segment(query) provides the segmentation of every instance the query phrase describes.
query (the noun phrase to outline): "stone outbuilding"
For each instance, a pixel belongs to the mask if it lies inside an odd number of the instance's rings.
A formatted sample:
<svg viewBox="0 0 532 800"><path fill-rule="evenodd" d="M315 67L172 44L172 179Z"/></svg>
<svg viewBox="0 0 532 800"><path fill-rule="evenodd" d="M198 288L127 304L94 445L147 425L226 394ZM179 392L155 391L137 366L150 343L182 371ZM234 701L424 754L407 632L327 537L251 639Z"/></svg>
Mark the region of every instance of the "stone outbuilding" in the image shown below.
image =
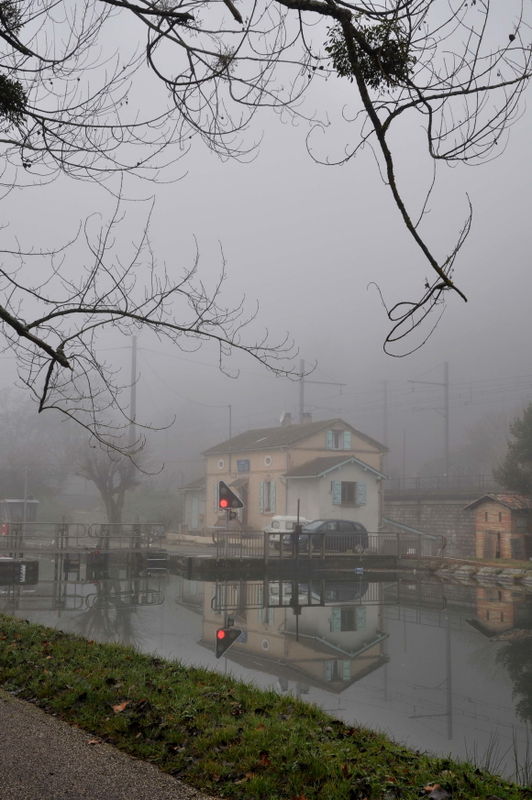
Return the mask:
<svg viewBox="0 0 532 800"><path fill-rule="evenodd" d="M532 498L511 492L488 493L467 505L464 510L474 512L475 554L477 558L488 559L532 559Z"/></svg>

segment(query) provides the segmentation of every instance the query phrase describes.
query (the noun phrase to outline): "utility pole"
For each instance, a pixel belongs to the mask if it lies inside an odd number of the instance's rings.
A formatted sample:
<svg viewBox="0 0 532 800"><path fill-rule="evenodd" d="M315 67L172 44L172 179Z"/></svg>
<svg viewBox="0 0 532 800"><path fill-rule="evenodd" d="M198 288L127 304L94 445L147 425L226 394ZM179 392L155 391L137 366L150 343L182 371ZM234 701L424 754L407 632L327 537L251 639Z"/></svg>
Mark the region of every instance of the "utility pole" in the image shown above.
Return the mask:
<svg viewBox="0 0 532 800"><path fill-rule="evenodd" d="M230 442L232 435L232 407L230 403L228 406L228 437ZM229 444L228 469L229 473L233 472L232 471L232 463L231 444Z"/></svg>
<svg viewBox="0 0 532 800"><path fill-rule="evenodd" d="M449 413L449 366L447 360L444 364L444 380L439 382L433 381L429 381L409 380L408 383L415 384L420 384L441 386L444 390L443 401L443 409L434 408L434 410L443 415L444 419L444 444L445 474L447 478L449 476L450 462L449 446L450 436Z"/></svg>
<svg viewBox="0 0 532 800"><path fill-rule="evenodd" d="M136 414L136 395L137 373L137 337L133 334L131 345L131 363L130 386L130 410L129 415L130 419L129 424L129 446L133 447L136 436L135 432Z"/></svg>
<svg viewBox="0 0 532 800"><path fill-rule="evenodd" d="M389 400L388 381L383 381L383 443L386 448L388 448L389 442ZM383 454L383 471L386 472L387 462L388 462L387 453Z"/></svg>
<svg viewBox="0 0 532 800"><path fill-rule="evenodd" d="M300 360L299 385L299 423L304 422L304 412L305 384L315 384L328 385L340 387L343 387L347 384L337 382L313 380L305 380L304 371L305 373L305 363L303 359Z"/></svg>

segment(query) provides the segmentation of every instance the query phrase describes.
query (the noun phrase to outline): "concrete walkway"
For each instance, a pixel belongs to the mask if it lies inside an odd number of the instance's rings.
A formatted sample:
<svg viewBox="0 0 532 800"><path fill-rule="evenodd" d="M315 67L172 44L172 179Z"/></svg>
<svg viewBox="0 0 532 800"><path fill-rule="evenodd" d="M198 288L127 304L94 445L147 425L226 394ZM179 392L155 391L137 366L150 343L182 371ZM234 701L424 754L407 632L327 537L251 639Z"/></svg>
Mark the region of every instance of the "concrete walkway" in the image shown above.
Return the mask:
<svg viewBox="0 0 532 800"><path fill-rule="evenodd" d="M0 690L0 800L208 800L206 796L188 787L149 764L130 757L85 732L70 726L29 703L19 700Z"/></svg>

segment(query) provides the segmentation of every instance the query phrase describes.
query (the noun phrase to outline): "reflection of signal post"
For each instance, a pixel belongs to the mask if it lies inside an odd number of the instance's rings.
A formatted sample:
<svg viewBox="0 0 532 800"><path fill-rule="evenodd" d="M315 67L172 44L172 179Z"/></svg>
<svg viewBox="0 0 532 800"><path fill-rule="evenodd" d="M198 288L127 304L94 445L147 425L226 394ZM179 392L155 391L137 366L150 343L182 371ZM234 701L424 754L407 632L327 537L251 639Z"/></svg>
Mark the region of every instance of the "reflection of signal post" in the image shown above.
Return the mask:
<svg viewBox="0 0 532 800"><path fill-rule="evenodd" d="M221 628L216 631L216 653L215 651L216 658L220 658L231 645L238 639L242 632L241 629L225 627L227 628Z"/></svg>
<svg viewBox="0 0 532 800"><path fill-rule="evenodd" d="M228 485L223 481L218 481L218 506L219 510L224 511L226 515L226 527L229 527L230 520L236 519L236 511L244 507L244 503L238 495L230 489Z"/></svg>

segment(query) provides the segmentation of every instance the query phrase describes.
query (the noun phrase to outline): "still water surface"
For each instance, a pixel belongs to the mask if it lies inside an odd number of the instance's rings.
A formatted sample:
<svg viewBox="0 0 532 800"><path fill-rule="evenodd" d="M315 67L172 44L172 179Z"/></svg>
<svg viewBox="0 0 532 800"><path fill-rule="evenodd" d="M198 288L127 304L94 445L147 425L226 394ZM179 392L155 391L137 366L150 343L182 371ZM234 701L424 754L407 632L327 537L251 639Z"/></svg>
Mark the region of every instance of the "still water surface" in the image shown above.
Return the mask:
<svg viewBox="0 0 532 800"><path fill-rule="evenodd" d="M456 585L415 577L351 575L309 581L271 580L206 582L166 573L144 574L122 554L120 562L96 568L83 560L72 566L43 555L38 558L37 573L27 572L24 584L0 578L0 611L103 641L118 641L161 656L231 674L240 679L315 703L340 719L382 730L409 747L471 760L509 777L516 777L515 757L521 782L530 764L532 629L532 594L513 588ZM242 632L241 638L219 660L214 656L215 631L231 617Z"/></svg>

